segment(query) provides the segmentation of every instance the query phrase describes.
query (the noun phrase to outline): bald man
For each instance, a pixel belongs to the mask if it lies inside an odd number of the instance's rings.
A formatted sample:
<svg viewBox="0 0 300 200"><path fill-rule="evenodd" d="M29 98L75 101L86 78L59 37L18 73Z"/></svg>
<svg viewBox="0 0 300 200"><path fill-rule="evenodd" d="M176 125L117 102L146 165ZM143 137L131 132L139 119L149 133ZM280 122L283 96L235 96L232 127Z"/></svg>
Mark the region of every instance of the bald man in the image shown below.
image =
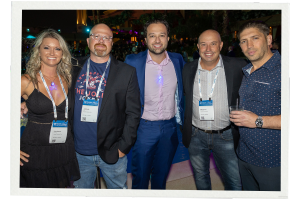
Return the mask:
<svg viewBox="0 0 300 200"><path fill-rule="evenodd" d="M137 130L140 118L140 99L139 88L135 68L117 60L110 54L113 44L113 34L110 28L104 24L97 24L91 30L87 42L90 52L89 56L78 59L78 64L73 65L72 85L69 91L69 127L74 135L74 143L80 171L81 178L72 184L77 188L94 188L94 184L97 172L97 167L100 167L108 189L127 189L127 159L126 155L130 150L136 140Z"/></svg>
<svg viewBox="0 0 300 200"><path fill-rule="evenodd" d="M211 190L211 184L209 168L211 150L213 154L215 162L222 176L225 190L242 190L238 166L238 161L235 150L238 140L238 135L237 128L230 122L229 113L229 106L236 104L237 97L239 99L238 92L242 78L242 69L247 63L243 59L227 57L219 54L224 45L218 32L214 30L205 30L199 37L197 46L199 50L200 58L185 65L183 71L183 88L186 102L183 129L183 143L188 149L197 189L200 190Z"/></svg>

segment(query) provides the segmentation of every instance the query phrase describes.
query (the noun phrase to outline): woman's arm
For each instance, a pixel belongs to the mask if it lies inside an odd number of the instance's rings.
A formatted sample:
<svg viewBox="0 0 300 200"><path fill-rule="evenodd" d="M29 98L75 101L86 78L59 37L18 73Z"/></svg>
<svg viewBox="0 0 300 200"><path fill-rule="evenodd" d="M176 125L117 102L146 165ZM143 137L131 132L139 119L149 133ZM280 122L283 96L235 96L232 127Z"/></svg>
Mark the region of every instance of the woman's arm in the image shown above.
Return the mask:
<svg viewBox="0 0 300 200"><path fill-rule="evenodd" d="M30 80L28 75L23 75L21 78L21 95L26 101L28 97L28 87L31 81ZM28 154L20 150L20 162L20 166L23 166L23 163L21 161L22 160L26 162L28 162L28 159L26 159L30 156ZM23 117L23 114L26 114L28 110L26 106L26 102L22 102L24 103L21 103L21 117Z"/></svg>

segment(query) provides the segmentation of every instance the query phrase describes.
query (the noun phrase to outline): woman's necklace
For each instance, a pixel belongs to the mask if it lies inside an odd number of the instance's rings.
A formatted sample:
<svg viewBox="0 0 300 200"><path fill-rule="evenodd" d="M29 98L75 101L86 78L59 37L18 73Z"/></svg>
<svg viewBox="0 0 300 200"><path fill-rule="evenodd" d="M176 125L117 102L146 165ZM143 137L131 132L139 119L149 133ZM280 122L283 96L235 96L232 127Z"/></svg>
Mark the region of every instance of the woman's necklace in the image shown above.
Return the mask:
<svg viewBox="0 0 300 200"><path fill-rule="evenodd" d="M53 80L49 79L48 77L43 74L43 76L47 78L47 79L51 81L51 85L49 86L50 90L57 90L57 86L55 85L54 81L57 77L57 74Z"/></svg>

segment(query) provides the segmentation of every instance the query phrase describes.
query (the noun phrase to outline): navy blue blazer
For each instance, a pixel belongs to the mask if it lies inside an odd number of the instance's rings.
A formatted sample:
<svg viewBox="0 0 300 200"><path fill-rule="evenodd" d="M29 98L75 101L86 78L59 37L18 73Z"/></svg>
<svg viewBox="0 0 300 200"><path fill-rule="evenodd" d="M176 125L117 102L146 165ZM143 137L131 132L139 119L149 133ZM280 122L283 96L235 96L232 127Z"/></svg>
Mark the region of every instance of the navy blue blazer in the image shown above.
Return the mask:
<svg viewBox="0 0 300 200"><path fill-rule="evenodd" d="M148 50L141 52L138 54L131 54L126 57L125 62L126 63L136 68L136 70L140 92L141 112L141 116L143 115L144 107L144 99L145 93L144 95L145 81L145 72L146 62L148 51ZM183 109L184 105L183 96L183 89L182 74L182 70L185 63L181 54L177 53L167 52L174 66L177 78L178 83L177 86L177 91L176 93L178 94L177 99L177 110L179 111L179 116L178 113L176 115L176 119L177 123L182 124L183 124L183 116L184 112ZM177 118L180 116L180 119Z"/></svg>

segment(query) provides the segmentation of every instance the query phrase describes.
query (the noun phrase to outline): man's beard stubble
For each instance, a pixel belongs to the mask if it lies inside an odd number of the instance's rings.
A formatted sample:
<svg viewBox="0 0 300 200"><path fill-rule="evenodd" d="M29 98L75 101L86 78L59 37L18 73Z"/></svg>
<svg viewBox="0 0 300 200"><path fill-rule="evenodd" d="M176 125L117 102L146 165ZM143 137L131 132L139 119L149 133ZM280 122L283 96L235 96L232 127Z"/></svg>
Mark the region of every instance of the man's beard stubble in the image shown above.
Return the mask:
<svg viewBox="0 0 300 200"><path fill-rule="evenodd" d="M164 53L167 47L162 48L160 51L155 51L155 49L150 46L152 45L148 45L148 44L147 42L147 46L150 52L156 55L160 55L160 54Z"/></svg>

